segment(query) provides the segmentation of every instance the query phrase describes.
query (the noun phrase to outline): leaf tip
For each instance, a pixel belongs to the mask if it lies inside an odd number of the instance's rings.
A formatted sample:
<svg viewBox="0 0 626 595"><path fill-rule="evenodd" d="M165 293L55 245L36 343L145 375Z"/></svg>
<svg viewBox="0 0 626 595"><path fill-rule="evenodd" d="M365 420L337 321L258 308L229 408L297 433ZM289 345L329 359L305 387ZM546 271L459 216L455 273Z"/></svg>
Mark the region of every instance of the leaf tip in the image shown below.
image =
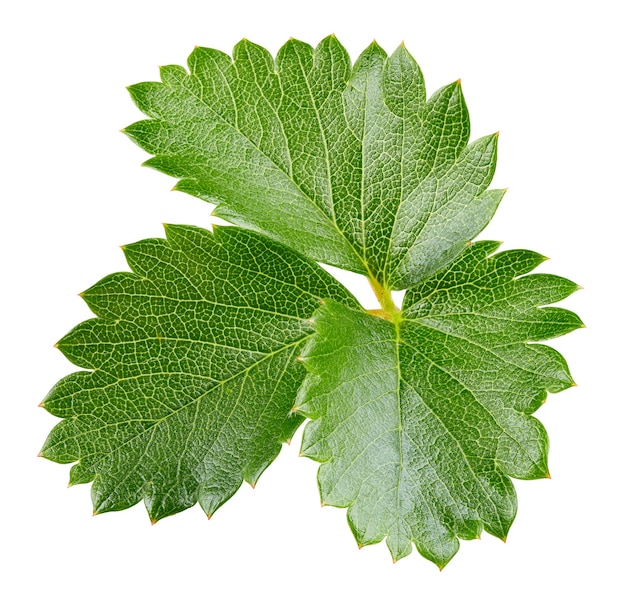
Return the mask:
<svg viewBox="0 0 626 595"><path fill-rule="evenodd" d="M493 135L495 139L496 138L497 139L499 137L500 133L500 131L496 131Z"/></svg>
<svg viewBox="0 0 626 595"><path fill-rule="evenodd" d="M207 516L207 520L211 520L212 516L212 514L211 513L207 513L206 518Z"/></svg>
<svg viewBox="0 0 626 595"><path fill-rule="evenodd" d="M92 517L94 517L98 515L100 513L96 510L93 510L92 515Z"/></svg>
<svg viewBox="0 0 626 595"><path fill-rule="evenodd" d="M570 387L574 388L572 387L576 387L579 385L574 381L573 380L570 386Z"/></svg>
<svg viewBox="0 0 626 595"><path fill-rule="evenodd" d="M38 454L37 453L37 457L43 457L43 451L40 450Z"/></svg>
<svg viewBox="0 0 626 595"><path fill-rule="evenodd" d="M551 474L548 472L546 472L545 477L547 479L551 479Z"/></svg>
<svg viewBox="0 0 626 595"><path fill-rule="evenodd" d="M152 526L156 525L156 524L158 520L159 519L153 518L151 518L150 521Z"/></svg>
<svg viewBox="0 0 626 595"><path fill-rule="evenodd" d="M501 538L501 539L504 544L506 544L507 540L507 536L506 535Z"/></svg>
<svg viewBox="0 0 626 595"><path fill-rule="evenodd" d="M322 500L320 503L320 505L322 508L326 506L326 503ZM359 546L362 547L362 544Z"/></svg>
<svg viewBox="0 0 626 595"><path fill-rule="evenodd" d="M46 402L42 401L38 404L38 407L45 408L45 403Z"/></svg>
<svg viewBox="0 0 626 595"><path fill-rule="evenodd" d="M59 342L58 342L54 344L53 347L57 349L59 348Z"/></svg>
<svg viewBox="0 0 626 595"><path fill-rule="evenodd" d="M363 547L363 544L361 543L357 543L357 546L360 551ZM395 560L394 561L395 563Z"/></svg>
<svg viewBox="0 0 626 595"><path fill-rule="evenodd" d="M127 247L126 245L120 245L119 248L123 251L125 251Z"/></svg>
<svg viewBox="0 0 626 595"><path fill-rule="evenodd" d="M68 489L74 486L76 484L74 484L70 482L69 482L67 486Z"/></svg>
<svg viewBox="0 0 626 595"><path fill-rule="evenodd" d="M403 39L400 43L400 47L405 48L406 48L405 43L405 42ZM395 564L395 561L394 562Z"/></svg>
<svg viewBox="0 0 626 595"><path fill-rule="evenodd" d="M584 288L584 287L578 284L577 284L575 289L576 291L583 290Z"/></svg>

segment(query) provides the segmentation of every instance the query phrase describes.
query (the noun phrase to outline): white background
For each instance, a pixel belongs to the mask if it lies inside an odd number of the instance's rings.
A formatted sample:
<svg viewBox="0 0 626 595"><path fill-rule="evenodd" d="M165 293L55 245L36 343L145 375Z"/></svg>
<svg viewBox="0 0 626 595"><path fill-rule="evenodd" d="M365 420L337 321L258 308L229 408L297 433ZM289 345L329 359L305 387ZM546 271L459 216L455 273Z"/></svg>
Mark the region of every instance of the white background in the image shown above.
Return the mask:
<svg viewBox="0 0 626 595"><path fill-rule="evenodd" d="M7 2L1 12L1 117L2 366L0 531L5 548L1 556L0 588L6 593L254 593L489 593L623 593L624 475L624 213L625 153L624 35L616 2L432 2L374 2L182 1L67 2ZM494 186L511 188L494 220L481 237L505 241L504 248L529 247L553 258L540 269L571 278L586 288L563 303L580 314L588 327L551 343L567 357L578 387L551 397L538 414L551 436L551 481L517 482L520 509L506 545L485 533L481 541L466 542L443 573L416 553L393 566L384 544L358 550L340 509L320 508L315 479L316 463L298 458L298 445L287 446L253 491L247 485L208 522L198 506L152 527L141 504L128 511L92 517L88 485L66 489L69 468L35 457L55 419L36 406L56 380L75 369L51 345L90 313L76 294L110 272L127 269L118 245L162 234L161 222L209 225L210 206L184 194L168 192L175 181L139 165L147 156L117 130L142 117L125 92L125 85L158 78L157 64L183 63L196 44L228 51L244 36L275 52L290 35L314 44L332 31L355 58L374 38L390 52L403 39L424 70L429 92L461 76L472 119L472 139L500 129L500 158Z"/></svg>

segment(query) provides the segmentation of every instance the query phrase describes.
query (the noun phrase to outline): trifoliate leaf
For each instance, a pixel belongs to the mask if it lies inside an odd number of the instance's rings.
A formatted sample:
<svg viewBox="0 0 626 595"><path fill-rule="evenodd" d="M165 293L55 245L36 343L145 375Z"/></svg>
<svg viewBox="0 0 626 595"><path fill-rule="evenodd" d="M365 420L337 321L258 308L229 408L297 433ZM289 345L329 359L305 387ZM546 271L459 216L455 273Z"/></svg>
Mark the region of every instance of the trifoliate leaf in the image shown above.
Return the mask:
<svg viewBox="0 0 626 595"><path fill-rule="evenodd" d="M450 262L489 221L505 191L487 189L495 170L497 135L482 137L469 145L469 117L458 81L437 91L428 101L420 68L402 44L390 57L374 42L351 67L349 56L333 35L323 40L316 48L292 39L281 48L275 60L265 49L245 40L235 46L232 58L216 50L197 47L188 59L189 72L177 65L161 68L161 83L142 83L128 88L138 107L150 118L129 126L124 132L154 157L145 164L181 179L175 188L217 204L215 214L241 226L259 230L314 259L367 275L385 288L402 290Z"/></svg>
<svg viewBox="0 0 626 595"><path fill-rule="evenodd" d="M71 484L93 482L92 495L95 513L123 509L143 499L153 522L199 502L208 516L235 493L244 479L253 484L280 451L280 443L290 438L302 419L290 411L306 370L295 360L313 329L308 319L327 296L351 306L356 304L346 290L316 264L255 233L237 228L216 228L214 233L193 227L166 226L167 239L145 240L123 248L132 272L112 274L81 294L97 317L77 326L57 344L71 362L93 371L78 372L64 378L52 390L42 405L52 414L66 419L54 428L41 451L44 457L62 463L78 462L71 470Z"/></svg>
<svg viewBox="0 0 626 595"><path fill-rule="evenodd" d="M518 507L511 478L534 479L548 476L546 431L532 414L547 397L574 384L562 356L539 342L581 327L579 317L564 309L544 306L568 297L578 286L560 277L530 273L544 258L523 249L498 253L495 241L467 245L490 220L504 192L488 189L496 164L497 134L470 141L469 117L458 80L427 97L421 70L402 44L390 57L374 42L352 65L344 47L331 35L315 48L292 39L274 57L246 39L235 46L232 57L213 49L195 48L185 68L170 65L161 69L161 81L130 86L134 101L149 118L127 127L126 133L154 157L145 164L180 179L175 188L216 204L216 214L239 226L209 232L187 227L167 227L167 240L148 240L125 248L132 272L109 276L83 294L97 317L78 326L58 344L70 360L93 371L74 373L55 385L43 406L64 420L52 430L42 455L72 466L71 483L92 481L95 512L127 508L143 498L153 521L199 502L209 516L236 491L243 479L254 483L306 415L302 453L320 462L319 483L323 503L348 508L348 520L360 546L385 539L395 561L411 552L414 543L420 553L443 568L458 549L458 538L474 539L484 530L505 539ZM382 309L367 311L312 260L366 274ZM392 300L393 289L408 289L400 311Z"/></svg>
<svg viewBox="0 0 626 595"><path fill-rule="evenodd" d="M553 275L525 275L543 261L542 255L517 249L489 256L499 245L494 242L477 242L447 268L407 291L402 312L387 320L331 302L317 312L314 321L317 332L307 346L303 359L311 372L300 392L296 409L312 419L305 428L302 453L322 463L318 480L323 503L348 509L348 521L360 546L386 540L394 560L410 554L413 542L421 554L443 568L458 550L458 538L474 539L484 530L504 539L516 514L516 495L509 477L524 479L548 477L548 439L542 424L530 415L545 401L546 393L560 391L574 384L564 360L553 348L535 343L582 327L579 317L564 309L538 307L563 299L578 288L574 283Z"/></svg>

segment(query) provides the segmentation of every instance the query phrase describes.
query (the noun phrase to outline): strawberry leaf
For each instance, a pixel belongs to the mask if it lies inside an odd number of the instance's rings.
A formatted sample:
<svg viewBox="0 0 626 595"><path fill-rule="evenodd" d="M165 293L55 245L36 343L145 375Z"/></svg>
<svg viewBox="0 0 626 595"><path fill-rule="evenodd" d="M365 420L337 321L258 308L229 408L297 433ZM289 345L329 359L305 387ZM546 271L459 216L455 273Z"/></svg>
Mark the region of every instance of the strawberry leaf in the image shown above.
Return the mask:
<svg viewBox="0 0 626 595"><path fill-rule="evenodd" d="M517 506L514 488L508 476L523 479L548 477L547 457L548 439L542 424L530 415L545 401L547 392L558 392L574 384L564 360L554 349L533 342L555 337L583 326L578 316L564 309L537 307L563 299L578 288L574 283L551 275L524 275L544 260L539 254L518 250L487 256L499 246L494 242L480 242L467 249L451 266L406 292L403 311L392 322L330 302L315 314L316 331L302 356L311 373L300 391L296 409L313 420L305 428L302 453L322 463L318 477L323 503L348 508L348 519L359 545L375 543L385 538L394 560L410 554L413 542L422 555L443 567L458 550L458 538L476 539L483 530L504 539L514 518Z"/></svg>
<svg viewBox="0 0 626 595"><path fill-rule="evenodd" d="M360 546L386 540L394 561L411 553L413 546L442 569L459 549L458 539L475 539L484 530L505 540L518 506L511 478L534 479L548 477L548 439L542 424L532 416L548 395L573 385L565 360L552 348L538 343L583 326L569 310L545 306L562 300L579 287L555 275L530 274L544 258L525 249L497 253L498 242L471 242L492 217L505 191L489 188L496 166L497 133L470 142L469 115L458 80L427 97L422 71L403 45L389 56L373 42L352 65L344 47L331 35L316 47L290 39L274 57L246 39L235 46L232 57L213 49L195 48L185 67L162 67L160 81L130 86L131 97L148 118L126 128L125 133L153 156L145 164L179 179L175 188L215 204L215 213L236 226L207 231L186 226L167 226L167 240L146 240L124 248L132 272L108 276L82 295L97 317L78 325L57 345L70 360L85 369L59 381L42 405L62 420L51 432L41 454L59 463L72 463L71 483L91 482L95 512L124 509L143 499L153 522L199 503L209 516L236 492L243 480L254 484L306 416L302 453L320 463L319 486L323 503L348 508L348 521ZM367 311L314 260L366 275L382 308ZM391 298L395 289L407 289L401 310Z"/></svg>
<svg viewBox="0 0 626 595"><path fill-rule="evenodd" d="M71 470L71 484L93 482L92 495L95 513L128 508L143 499L153 522L191 506L198 500L208 516L235 493L244 479L253 485L280 450L280 443L289 440L303 418L291 414L294 397L306 371L295 359L312 330L308 320L324 296L355 305L348 293L321 268L282 246L252 232L232 227L215 229L214 233L194 227L166 226L167 239L145 240L123 248L132 272L108 276L82 294L97 317L78 325L57 344L71 362L93 371L76 372L59 381L42 404L50 413L66 419L54 428L43 447L42 456L61 463L79 462Z"/></svg>
<svg viewBox="0 0 626 595"><path fill-rule="evenodd" d="M404 289L452 260L489 221L505 191L487 189L495 170L497 135L487 136L469 144L469 117L458 81L437 91L427 102L421 70L402 44L390 57L374 42L351 67L348 55L333 35L322 41L316 49L293 39L281 48L275 61L265 49L245 40L235 46L232 58L213 49L196 48L188 60L189 72L177 65L161 68L161 82L143 83L128 88L138 107L150 118L127 127L125 133L154 157L145 164L181 179L175 188L217 204L215 214L241 226L259 230L314 259L367 275L385 288Z"/></svg>

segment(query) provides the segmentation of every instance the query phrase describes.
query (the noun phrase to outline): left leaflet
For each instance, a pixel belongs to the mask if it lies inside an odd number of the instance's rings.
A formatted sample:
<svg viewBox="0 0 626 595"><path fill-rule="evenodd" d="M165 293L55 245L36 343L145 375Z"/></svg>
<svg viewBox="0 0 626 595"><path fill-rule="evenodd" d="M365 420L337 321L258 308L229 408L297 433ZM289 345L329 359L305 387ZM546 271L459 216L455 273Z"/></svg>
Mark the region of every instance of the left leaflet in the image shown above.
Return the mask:
<svg viewBox="0 0 626 595"><path fill-rule="evenodd" d="M63 420L51 430L40 455L60 463L79 462L70 469L70 484L92 482L94 513L125 509L143 500L153 522L199 503L209 517L236 492L243 480L253 484L279 453L282 442L289 439L303 419L290 411L306 370L296 359L313 330L308 320L326 297L358 309L354 296L315 263L262 235L235 227L216 227L213 233L196 227L167 225L165 239L149 239L123 247L131 271L109 275L81 295L96 316L77 326L56 345L70 361L87 370L71 374L56 383L41 406Z"/></svg>

